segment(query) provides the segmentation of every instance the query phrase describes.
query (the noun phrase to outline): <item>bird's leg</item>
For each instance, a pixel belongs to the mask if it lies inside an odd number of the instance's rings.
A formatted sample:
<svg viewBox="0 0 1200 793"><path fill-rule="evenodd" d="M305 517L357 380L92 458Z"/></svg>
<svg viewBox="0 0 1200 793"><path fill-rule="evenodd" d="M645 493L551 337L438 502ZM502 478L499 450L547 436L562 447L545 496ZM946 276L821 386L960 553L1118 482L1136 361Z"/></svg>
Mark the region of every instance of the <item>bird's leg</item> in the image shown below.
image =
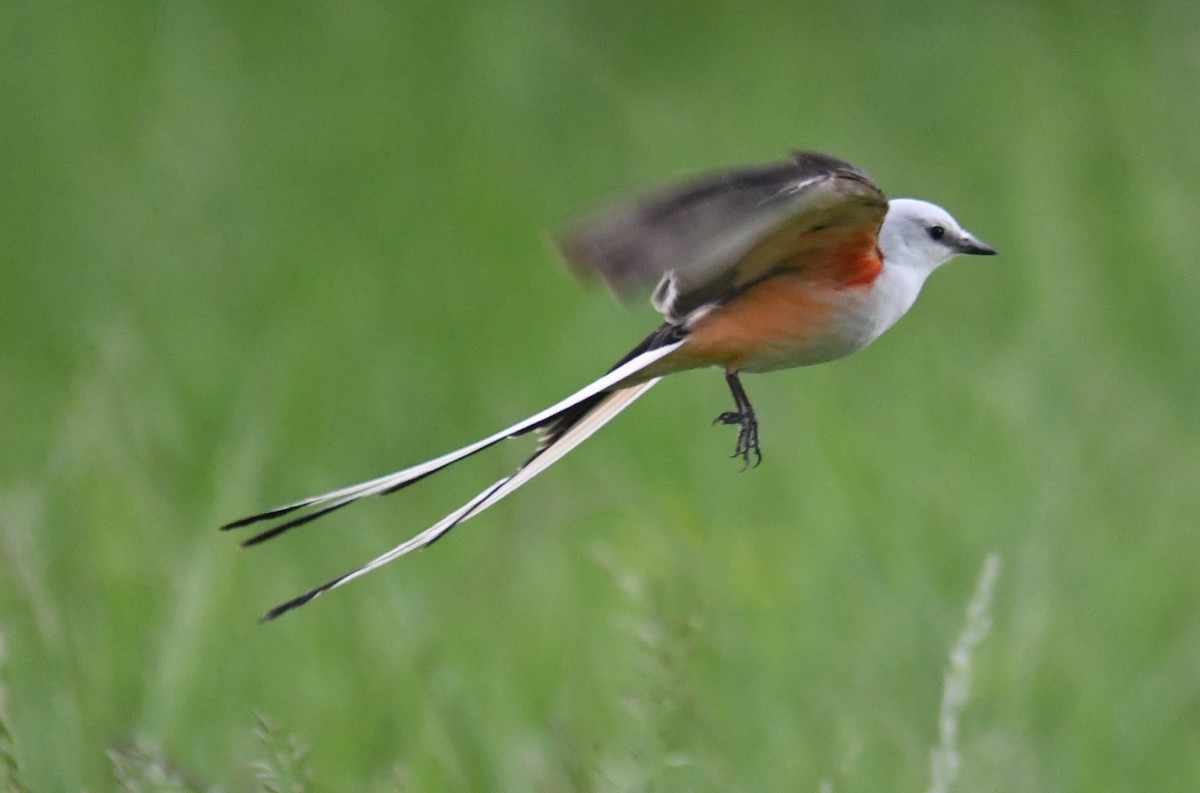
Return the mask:
<svg viewBox="0 0 1200 793"><path fill-rule="evenodd" d="M735 410L722 413L714 420L714 424L739 425L739 433L732 457L742 457L744 470L758 465L762 458L759 442L758 423L752 406L736 372L726 372L726 379L735 402ZM752 453L755 459L752 467L750 460Z"/></svg>

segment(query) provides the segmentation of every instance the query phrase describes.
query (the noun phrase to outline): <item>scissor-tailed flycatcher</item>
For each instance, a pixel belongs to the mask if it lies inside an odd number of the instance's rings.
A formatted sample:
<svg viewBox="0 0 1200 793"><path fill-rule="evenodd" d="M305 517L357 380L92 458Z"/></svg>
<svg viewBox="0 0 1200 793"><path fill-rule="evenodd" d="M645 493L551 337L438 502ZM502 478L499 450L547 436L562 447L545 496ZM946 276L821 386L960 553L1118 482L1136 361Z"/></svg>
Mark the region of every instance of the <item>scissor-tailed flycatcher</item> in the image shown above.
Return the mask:
<svg viewBox="0 0 1200 793"><path fill-rule="evenodd" d="M841 160L817 153L798 153L787 163L723 172L624 203L583 221L562 243L567 261L578 274L596 274L623 297L656 283L651 301L666 321L601 378L553 406L488 437L437 458L373 480L298 501L229 523L221 528L234 529L260 521L293 516L243 542L254 545L366 497L392 493L503 440L535 432L541 440L531 457L511 475L504 477L429 528L368 563L269 611L263 619L273 618L416 549L427 546L517 489L602 427L667 374L705 366L721 366L734 399L734 410L718 415L716 422L740 427L734 454L746 466L761 459L757 421L739 375L821 363L848 355L874 341L909 311L929 274L957 254L995 254L993 249L963 229L944 209L924 201L898 198L889 202L864 172Z"/></svg>

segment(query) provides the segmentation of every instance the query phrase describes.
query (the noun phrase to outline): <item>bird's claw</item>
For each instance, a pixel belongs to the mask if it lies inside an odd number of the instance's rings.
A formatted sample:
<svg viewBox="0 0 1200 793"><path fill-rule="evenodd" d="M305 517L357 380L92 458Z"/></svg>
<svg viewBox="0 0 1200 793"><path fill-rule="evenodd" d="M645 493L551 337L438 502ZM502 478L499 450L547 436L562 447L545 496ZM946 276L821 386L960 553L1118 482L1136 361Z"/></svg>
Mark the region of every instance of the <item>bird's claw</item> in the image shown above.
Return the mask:
<svg viewBox="0 0 1200 793"><path fill-rule="evenodd" d="M743 462L742 472L761 464L762 456L759 441L758 423L752 411L741 412L727 411L717 416L713 423L727 425L739 425L739 431L732 458L741 458ZM751 464L751 456L755 458Z"/></svg>

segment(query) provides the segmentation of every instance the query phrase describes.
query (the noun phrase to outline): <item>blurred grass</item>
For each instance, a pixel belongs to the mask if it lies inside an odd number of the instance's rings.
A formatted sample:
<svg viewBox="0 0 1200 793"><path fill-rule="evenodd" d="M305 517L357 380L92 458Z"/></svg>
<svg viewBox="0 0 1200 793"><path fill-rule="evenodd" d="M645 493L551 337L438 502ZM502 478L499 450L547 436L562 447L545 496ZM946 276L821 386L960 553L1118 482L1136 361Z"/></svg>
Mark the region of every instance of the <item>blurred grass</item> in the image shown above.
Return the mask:
<svg viewBox="0 0 1200 793"><path fill-rule="evenodd" d="M1200 786L1200 567L1200 367L1195 186L1200 182L1200 7L1188 2L864 5L668 3L641 9L601 3L238 5L194 2L51 6L21 1L0 5L0 372L0 627L8 638L8 723L29 790L108 789L114 782L107 750L146 737L206 785L250 790L254 711L268 712L313 747L306 761L325 789L395 790L398 764L412 790L917 790L927 785L944 661L981 560L994 548L1004 560L992 634L975 659L973 697L961 722L962 790L1138 790ZM728 433L707 426L728 400L719 377L695 372L666 383L578 454L444 544L264 628L253 621L266 606L361 561L433 519L521 457L514 448L261 549L242 552L212 527L246 511L392 469L474 438L563 396L620 356L655 320L574 288L540 234L614 194L688 172L782 156L792 146L827 150L864 166L890 193L935 199L1002 252L994 262L958 262L935 277L912 315L874 347L843 363L749 382L765 431L763 467L737 476Z"/></svg>

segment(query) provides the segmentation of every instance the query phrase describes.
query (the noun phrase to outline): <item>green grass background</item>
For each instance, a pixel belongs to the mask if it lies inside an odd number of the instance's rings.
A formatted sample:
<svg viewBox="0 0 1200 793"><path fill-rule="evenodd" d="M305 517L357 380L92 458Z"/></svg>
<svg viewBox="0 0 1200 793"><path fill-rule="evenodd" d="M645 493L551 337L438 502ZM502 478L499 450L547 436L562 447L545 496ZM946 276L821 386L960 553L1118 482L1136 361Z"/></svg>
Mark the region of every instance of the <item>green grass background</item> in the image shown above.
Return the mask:
<svg viewBox="0 0 1200 793"><path fill-rule="evenodd" d="M924 790L947 656L986 553L1002 557L992 633L975 652L972 694L961 723L962 791L1128 791L1200 789L1200 205L1200 6L1193 2L636 3L570 2L40 3L10 0L0 7L0 617L7 657L1 672L20 776L30 791L114 789L108 748L145 738L204 786L250 790L257 710L304 740L317 790ZM763 466L739 475L729 429L708 427L729 397L714 371L673 377L551 473L436 546L264 627L254 621L265 608L358 563L420 529L519 461L528 448L506 448L393 498L367 503L266 546L244 551L214 526L255 509L399 468L480 436L555 401L597 375L655 324L649 309L626 312L600 292L580 290L557 264L544 232L617 194L695 171L780 157L795 147L830 151L866 168L890 194L931 198L1002 252L995 260L958 260L933 278L911 316L872 348L838 364L748 380L765 432Z"/></svg>

